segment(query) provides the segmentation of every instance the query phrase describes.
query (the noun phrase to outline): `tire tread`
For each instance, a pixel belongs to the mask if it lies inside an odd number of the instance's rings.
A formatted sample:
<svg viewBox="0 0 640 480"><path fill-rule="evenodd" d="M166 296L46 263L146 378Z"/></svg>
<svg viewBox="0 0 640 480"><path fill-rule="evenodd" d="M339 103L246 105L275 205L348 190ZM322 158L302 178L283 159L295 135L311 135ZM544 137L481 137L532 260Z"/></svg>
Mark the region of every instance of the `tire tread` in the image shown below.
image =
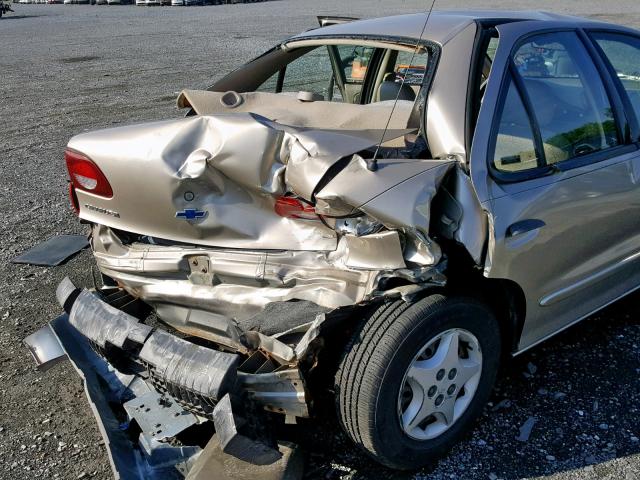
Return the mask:
<svg viewBox="0 0 640 480"><path fill-rule="evenodd" d="M487 310L483 304L472 299L450 298L441 294L435 294L412 304L400 300L386 301L378 306L370 316L364 320L353 335L342 356L336 375L336 404L338 417L343 428L352 441L382 463L392 467L401 468L395 459L386 457L376 441L376 430L375 405L370 405L372 398L376 400L388 366L394 358L397 351L397 346L419 326L414 319L434 316L443 305L461 302L478 305Z"/></svg>

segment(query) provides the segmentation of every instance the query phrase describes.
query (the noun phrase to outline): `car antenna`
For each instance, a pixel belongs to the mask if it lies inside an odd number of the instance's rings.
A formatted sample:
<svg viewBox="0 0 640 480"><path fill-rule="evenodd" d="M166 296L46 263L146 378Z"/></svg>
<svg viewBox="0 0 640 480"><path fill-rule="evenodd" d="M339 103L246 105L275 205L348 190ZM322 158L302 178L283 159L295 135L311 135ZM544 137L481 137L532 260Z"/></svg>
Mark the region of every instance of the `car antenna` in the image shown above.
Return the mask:
<svg viewBox="0 0 640 480"><path fill-rule="evenodd" d="M407 70L402 78L400 87L397 92L391 112L380 140L376 148L373 158L366 161L368 171L376 171L378 167L377 162L378 153L383 143L396 107L398 100L406 79L408 71L408 67ZM427 14L426 19L420 34L419 40L413 52L409 63L409 67L412 65L416 54L421 49L423 37L425 33L428 22L436 1L437 0L432 0L430 8Z"/></svg>

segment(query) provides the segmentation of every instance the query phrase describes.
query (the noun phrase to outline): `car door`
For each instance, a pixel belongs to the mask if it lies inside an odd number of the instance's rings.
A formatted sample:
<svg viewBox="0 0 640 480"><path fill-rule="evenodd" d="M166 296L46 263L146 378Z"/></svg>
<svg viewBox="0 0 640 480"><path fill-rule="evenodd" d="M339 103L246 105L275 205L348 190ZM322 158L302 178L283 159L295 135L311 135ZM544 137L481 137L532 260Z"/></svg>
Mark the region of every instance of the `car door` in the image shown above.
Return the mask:
<svg viewBox="0 0 640 480"><path fill-rule="evenodd" d="M471 170L474 186L491 221L490 237L484 274L488 277L512 280L522 288L526 299L526 314L519 349L527 348L634 289L640 282L640 157L636 138L631 138L629 119L615 83L588 37L572 25L542 32L534 21L499 26L500 42L481 108L472 147Z"/></svg>

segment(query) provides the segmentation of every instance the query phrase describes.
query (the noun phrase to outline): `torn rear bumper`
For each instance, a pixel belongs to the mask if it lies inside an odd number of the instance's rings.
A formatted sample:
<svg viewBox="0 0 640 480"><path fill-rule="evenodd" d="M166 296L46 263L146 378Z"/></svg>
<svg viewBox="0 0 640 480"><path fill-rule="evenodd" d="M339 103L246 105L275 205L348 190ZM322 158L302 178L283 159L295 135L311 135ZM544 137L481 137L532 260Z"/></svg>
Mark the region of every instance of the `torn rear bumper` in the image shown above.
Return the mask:
<svg viewBox="0 0 640 480"><path fill-rule="evenodd" d="M94 350L89 342L70 322L69 315L63 314L35 333L25 339L39 366L50 364L52 358L41 356L40 341L45 337L48 344L58 343L60 360L66 355L84 383L85 392L108 451L110 463L116 479L178 479L184 477L195 461L201 450L199 446L175 446L171 444L171 435L201 422L197 416L187 411L176 402L165 403L161 395L152 388L140 377L119 372ZM130 426L134 421L141 429L137 442L131 436Z"/></svg>
<svg viewBox="0 0 640 480"><path fill-rule="evenodd" d="M431 285L444 283L442 264L407 267L402 252L402 235L397 231L387 231L360 236L342 235L337 251L267 251L235 250L179 245L169 245L137 241L135 235L115 231L103 225L95 224L91 242L98 267L102 273L134 297L153 307L160 319L180 332L209 340L235 351L246 353L242 339L245 332L256 331L270 335L276 335L314 321L317 315L362 304L384 296L411 295ZM133 236L125 241L120 237Z"/></svg>
<svg viewBox="0 0 640 480"><path fill-rule="evenodd" d="M76 289L69 279L65 279L57 289L58 302L69 310L68 323L85 337L98 353L118 364L120 371L133 372L146 379L160 392L173 396L188 409L202 415L210 415L216 402L234 388L240 358L237 354L227 353L197 345L160 329L155 329L141 322L135 317L106 303L89 291Z"/></svg>
<svg viewBox="0 0 640 480"><path fill-rule="evenodd" d="M248 404L267 407L292 415L307 414L304 389L291 387L303 384L295 369L282 369L277 372L249 374L239 371L243 359L239 354L223 352L195 344L164 331L142 323L136 317L105 302L95 293L78 289L66 278L57 289L58 300L67 312L24 340L39 367L44 369L67 356L83 380L87 396L108 449L112 467L116 478L136 479L183 478L190 469L201 451L200 443L190 441L188 432L209 422L230 452L248 451L256 459L266 461L279 457L269 444L246 435L241 429L243 422L232 410L231 398L238 399L234 407ZM260 423L260 415L251 411L252 423Z"/></svg>

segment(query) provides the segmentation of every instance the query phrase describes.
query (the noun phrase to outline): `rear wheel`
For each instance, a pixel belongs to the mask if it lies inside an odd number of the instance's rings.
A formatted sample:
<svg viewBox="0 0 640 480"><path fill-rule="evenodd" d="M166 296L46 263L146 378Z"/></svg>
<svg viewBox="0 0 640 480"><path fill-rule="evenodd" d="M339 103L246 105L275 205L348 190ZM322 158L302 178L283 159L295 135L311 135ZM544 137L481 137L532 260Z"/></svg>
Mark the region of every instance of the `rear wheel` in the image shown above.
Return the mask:
<svg viewBox="0 0 640 480"><path fill-rule="evenodd" d="M343 357L336 378L336 396L339 417L344 429L353 441L382 464L398 469L418 468L441 456L464 435L485 405L494 382L500 356L500 333L496 319L487 307L472 299L433 295L411 305L399 301L382 304L364 323L354 337Z"/></svg>

